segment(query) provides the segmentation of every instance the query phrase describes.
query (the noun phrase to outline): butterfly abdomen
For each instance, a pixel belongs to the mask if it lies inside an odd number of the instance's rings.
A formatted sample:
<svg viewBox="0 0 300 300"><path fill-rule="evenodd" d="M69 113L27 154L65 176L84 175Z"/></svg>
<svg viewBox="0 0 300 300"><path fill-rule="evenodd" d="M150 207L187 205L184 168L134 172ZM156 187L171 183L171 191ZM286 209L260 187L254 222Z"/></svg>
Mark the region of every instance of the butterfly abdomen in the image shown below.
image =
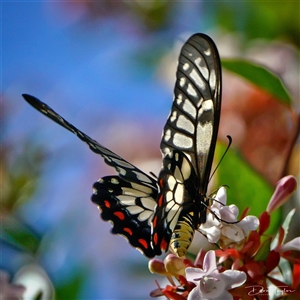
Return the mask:
<svg viewBox="0 0 300 300"><path fill-rule="evenodd" d="M179 257L183 257L186 253L193 239L195 228L193 221L194 217L194 213L192 212L187 213L189 214L184 214L183 216L179 217L179 219L172 234L169 247L171 251Z"/></svg>

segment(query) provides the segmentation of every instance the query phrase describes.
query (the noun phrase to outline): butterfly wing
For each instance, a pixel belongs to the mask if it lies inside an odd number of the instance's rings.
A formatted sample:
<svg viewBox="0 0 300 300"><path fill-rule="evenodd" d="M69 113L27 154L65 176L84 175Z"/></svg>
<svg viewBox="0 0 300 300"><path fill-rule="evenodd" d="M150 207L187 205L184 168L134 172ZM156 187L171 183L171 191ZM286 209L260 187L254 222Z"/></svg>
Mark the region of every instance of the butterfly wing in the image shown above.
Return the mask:
<svg viewBox="0 0 300 300"><path fill-rule="evenodd" d="M198 189L197 182L198 184L197 176L191 163L184 153L180 151L175 150L166 154L163 160L163 166L159 175L159 193L157 199L157 205L152 222L152 242L154 250L162 249L164 252L168 250L171 237L178 224L178 221L183 212L184 216L189 212L194 213L194 205L193 198ZM194 233L194 227L192 230L192 236Z"/></svg>
<svg viewBox="0 0 300 300"><path fill-rule="evenodd" d="M206 193L213 159L219 124L221 100L221 70L220 61L217 49L213 41L207 36L203 34L194 34L183 46L179 57L174 94L174 99L169 117L163 131L162 140L160 145L164 162L158 181L159 187L158 203L155 211L152 225L153 237L152 241L154 248L159 247L165 250L170 245L178 256L183 256L190 244L195 229L206 220L206 210L208 203ZM177 191L180 186L181 192Z"/></svg>
<svg viewBox="0 0 300 300"><path fill-rule="evenodd" d="M113 227L111 231L114 234L120 234L127 238L130 244L142 252L146 256L150 258L161 254L161 250L159 249L154 250L151 246L151 222L156 204L157 190L142 184L139 184L126 181L117 176L108 176L102 178L93 185L94 193L91 200L96 204L101 212L101 216L104 221L113 221Z"/></svg>
<svg viewBox="0 0 300 300"><path fill-rule="evenodd" d="M161 146L162 153L165 154L176 149L184 152L189 158L200 181L200 193L206 194L212 163L218 131L220 115L221 101L221 69L220 60L217 49L213 41L207 36L203 34L195 34L189 38L182 48L179 58L174 95L174 100L169 117L163 131Z"/></svg>
<svg viewBox="0 0 300 300"><path fill-rule="evenodd" d="M155 252L151 246L151 226L150 224L156 203L157 191L157 185L155 180L113 152L101 145L79 130L54 111L47 105L36 98L26 94L22 96L26 99L25 100L42 113L60 125L73 133L80 139L87 144L92 151L102 156L107 164L113 167L117 171L119 176L112 176L104 177L94 184L94 193L91 200L100 208L102 219L106 221L113 221L112 233L122 235L126 237L131 245L135 247L149 257L152 257L161 253L160 249Z"/></svg>
<svg viewBox="0 0 300 300"><path fill-rule="evenodd" d="M106 163L112 167L117 171L119 176L123 179L130 182L141 183L152 188L156 187L156 180L151 177L143 172L139 169L116 154L103 146L78 129L67 121L47 105L35 97L27 94L23 94L24 99L35 108L46 116L66 129L70 131L75 134L78 138L87 144L92 151L96 153L101 155Z"/></svg>

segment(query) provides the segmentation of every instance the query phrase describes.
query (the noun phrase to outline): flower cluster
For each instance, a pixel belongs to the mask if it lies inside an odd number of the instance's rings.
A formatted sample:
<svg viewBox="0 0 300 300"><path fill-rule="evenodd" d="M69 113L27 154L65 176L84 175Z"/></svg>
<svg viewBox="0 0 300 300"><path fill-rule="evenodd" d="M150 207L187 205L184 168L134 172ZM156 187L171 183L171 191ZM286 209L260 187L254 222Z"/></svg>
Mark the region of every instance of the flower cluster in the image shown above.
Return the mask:
<svg viewBox="0 0 300 300"><path fill-rule="evenodd" d="M287 295L294 299L300 299L300 259L295 255L295 251L300 251L300 236L289 242L285 243L290 221L295 211L290 212L275 237L269 237L265 233L270 223L270 214L284 203L295 190L297 185L295 178L291 176L286 176L280 180L265 212L262 213L259 219L254 216L246 216L245 212L240 221L237 220L238 208L234 205L226 206L226 190L222 187L214 198L216 200L210 209L212 213L208 214L207 222L199 227L210 243L218 243L219 249L207 251L200 250L195 262L177 257L173 254L169 254L164 260L152 259L149 263L149 268L152 273L157 273L167 277L170 284L163 288L160 287L152 292L150 296L165 296L169 299L180 300L186 299L190 300L211 299L257 299L261 300L270 299L281 299Z"/></svg>

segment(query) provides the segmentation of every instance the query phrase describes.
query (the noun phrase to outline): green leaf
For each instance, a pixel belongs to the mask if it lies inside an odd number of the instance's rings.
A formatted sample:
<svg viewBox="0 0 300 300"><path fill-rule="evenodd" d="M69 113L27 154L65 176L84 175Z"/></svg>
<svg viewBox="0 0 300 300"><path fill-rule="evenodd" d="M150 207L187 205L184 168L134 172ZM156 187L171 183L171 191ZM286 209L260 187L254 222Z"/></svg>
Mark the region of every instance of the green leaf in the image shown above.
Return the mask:
<svg viewBox="0 0 300 300"><path fill-rule="evenodd" d="M38 249L40 244L41 238L33 229L16 218L9 216L11 217L6 217L2 224L1 239L5 242L23 250L26 250L34 254L36 253Z"/></svg>
<svg viewBox="0 0 300 300"><path fill-rule="evenodd" d="M228 70L237 74L241 76L255 85L272 95L283 103L289 105L292 103L290 96L287 91L280 78L275 74L268 70L262 66L252 63L252 62L240 59L223 59L222 62L222 66Z"/></svg>
<svg viewBox="0 0 300 300"><path fill-rule="evenodd" d="M63 282L60 282L59 286L56 286L55 297L55 299L59 300L64 299L81 299L79 296L82 289L85 283L88 271L78 268L73 272L73 276L64 279Z"/></svg>
<svg viewBox="0 0 300 300"><path fill-rule="evenodd" d="M250 210L249 214L259 217L262 212L266 210L267 205L273 193L273 189L268 182L258 174L236 151L229 149L218 169L218 185L226 185L230 188L227 189L227 204L235 204L239 209L240 213L249 206ZM281 217L281 214L280 210L276 210L272 215L271 222L268 233L277 231ZM218 143L217 145L215 162L218 162L225 151L226 147L222 143Z"/></svg>
<svg viewBox="0 0 300 300"><path fill-rule="evenodd" d="M270 253L270 246L272 239L270 238L268 239L266 239L262 244L254 258L255 261L265 261Z"/></svg>

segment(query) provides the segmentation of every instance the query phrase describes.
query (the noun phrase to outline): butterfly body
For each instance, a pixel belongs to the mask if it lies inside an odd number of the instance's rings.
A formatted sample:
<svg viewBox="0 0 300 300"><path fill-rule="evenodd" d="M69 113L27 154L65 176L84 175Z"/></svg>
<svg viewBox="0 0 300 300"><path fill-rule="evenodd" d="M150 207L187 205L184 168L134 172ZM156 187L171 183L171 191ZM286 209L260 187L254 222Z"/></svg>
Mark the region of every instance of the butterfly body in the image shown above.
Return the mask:
<svg viewBox="0 0 300 300"><path fill-rule="evenodd" d="M86 143L93 152L102 156L107 164L115 169L118 175L101 177L93 186L92 202L98 206L102 220L111 221L113 225L111 232L115 234L123 235L131 245L139 250L146 256L150 258L160 254L168 249L180 256L184 256L193 238L194 233L206 219L206 213L211 201L206 195L217 136L220 115L221 97L221 72L220 61L216 47L212 40L204 34L195 34L183 45L179 58L173 102L170 115L164 128L160 147L163 157L161 170L157 179L145 173L110 150L106 148L72 125L44 103L32 96L24 94L25 100L43 114L74 134L81 140Z"/></svg>

